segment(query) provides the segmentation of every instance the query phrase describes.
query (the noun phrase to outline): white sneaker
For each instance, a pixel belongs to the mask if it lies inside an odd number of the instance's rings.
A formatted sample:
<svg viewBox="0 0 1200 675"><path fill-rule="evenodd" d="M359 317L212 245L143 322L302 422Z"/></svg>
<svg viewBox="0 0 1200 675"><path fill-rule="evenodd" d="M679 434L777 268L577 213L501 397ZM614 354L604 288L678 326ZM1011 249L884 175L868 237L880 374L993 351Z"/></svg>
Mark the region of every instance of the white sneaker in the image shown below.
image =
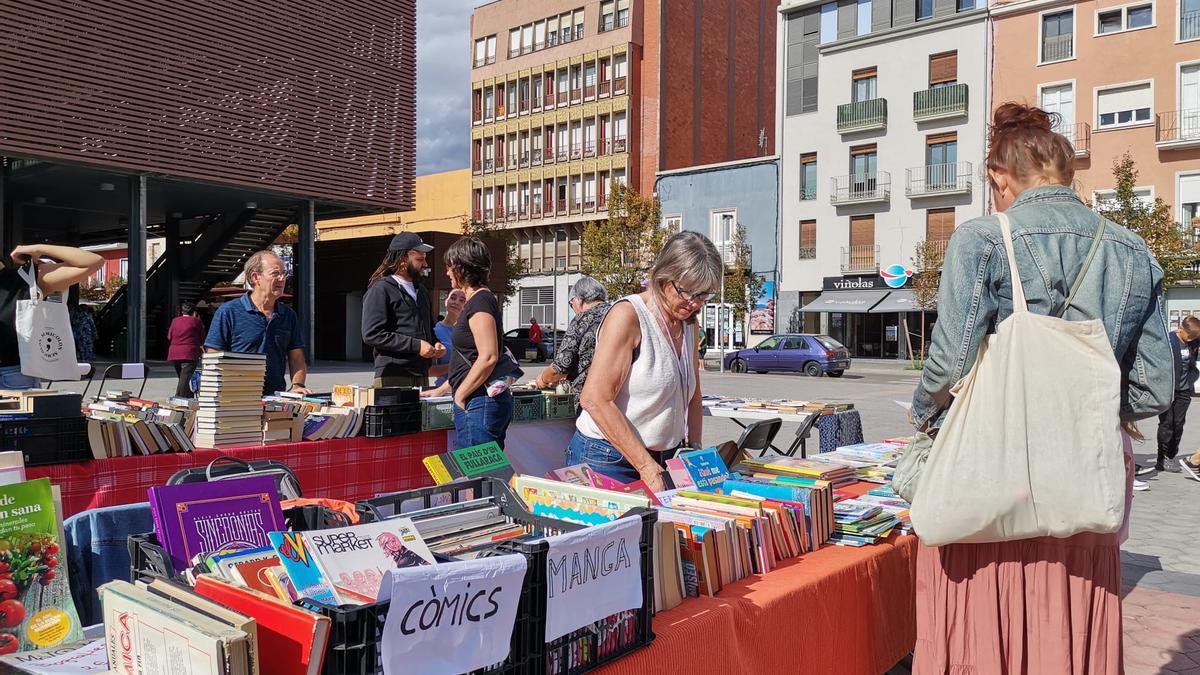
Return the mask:
<svg viewBox="0 0 1200 675"><path fill-rule="evenodd" d="M1150 487L1148 482L1137 480L1133 480L1133 491L1149 491Z"/></svg>
<svg viewBox="0 0 1200 675"><path fill-rule="evenodd" d="M1140 477L1144 476L1153 475L1157 473L1157 468L1153 465L1148 465L1144 466L1140 465L1136 465L1135 476Z"/></svg>

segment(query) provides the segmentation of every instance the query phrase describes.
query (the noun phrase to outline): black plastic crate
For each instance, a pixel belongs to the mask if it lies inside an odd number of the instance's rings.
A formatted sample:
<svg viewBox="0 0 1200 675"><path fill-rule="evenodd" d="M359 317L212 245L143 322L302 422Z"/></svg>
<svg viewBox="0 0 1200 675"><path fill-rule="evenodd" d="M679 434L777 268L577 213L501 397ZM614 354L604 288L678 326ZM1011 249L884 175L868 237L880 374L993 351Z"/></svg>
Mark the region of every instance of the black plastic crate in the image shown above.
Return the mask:
<svg viewBox="0 0 1200 675"><path fill-rule="evenodd" d="M544 419L545 413L545 404L541 392L521 392L513 394L514 408L512 422L535 421Z"/></svg>
<svg viewBox="0 0 1200 675"><path fill-rule="evenodd" d="M365 419L363 427L364 435L368 437L387 437L417 433L422 430L422 410L419 402L380 406L365 406L364 411Z"/></svg>
<svg viewBox="0 0 1200 675"><path fill-rule="evenodd" d="M25 466L34 466L78 462L94 459L88 443L87 419L81 416L51 418L36 418L0 421L0 451L19 451L23 453Z"/></svg>
<svg viewBox="0 0 1200 675"><path fill-rule="evenodd" d="M652 541L658 513L652 509L636 509L623 516L643 519L640 546L642 566L643 606L605 619L548 643L544 642L546 606L546 555L549 545L545 542L502 542L492 547L497 554L518 553L527 556L528 568L519 603L509 659L497 672L527 672L537 675L573 675L589 671L650 643L654 638L652 623L654 589ZM359 501L357 507L364 522L401 515L406 512L443 504L490 497L501 507L501 512L511 520L525 524L531 535L546 536L580 530L586 526L533 515L502 480L485 477L455 481L442 485L406 491Z"/></svg>

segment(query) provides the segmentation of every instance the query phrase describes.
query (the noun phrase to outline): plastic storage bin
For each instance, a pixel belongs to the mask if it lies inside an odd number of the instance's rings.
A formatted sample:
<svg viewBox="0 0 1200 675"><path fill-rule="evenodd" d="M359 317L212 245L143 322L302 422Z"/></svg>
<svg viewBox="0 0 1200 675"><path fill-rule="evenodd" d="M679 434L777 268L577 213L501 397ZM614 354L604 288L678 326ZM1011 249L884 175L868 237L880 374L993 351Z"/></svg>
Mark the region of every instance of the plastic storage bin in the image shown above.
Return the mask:
<svg viewBox="0 0 1200 675"><path fill-rule="evenodd" d="M421 418L422 410L419 402L382 406L365 406L364 411L365 418L363 427L364 435L368 437L383 437L403 435L416 433L422 430Z"/></svg>
<svg viewBox="0 0 1200 675"><path fill-rule="evenodd" d="M547 420L574 419L576 415L574 394L565 394L548 393L544 394L545 404L544 418Z"/></svg>
<svg viewBox="0 0 1200 675"><path fill-rule="evenodd" d="M421 403L422 409L422 430L429 430L448 429L454 428L453 401L447 401L433 402L425 401Z"/></svg>
<svg viewBox="0 0 1200 675"><path fill-rule="evenodd" d="M545 407L541 392L522 392L513 394L514 406L512 422L535 421L544 419Z"/></svg>
<svg viewBox="0 0 1200 675"><path fill-rule="evenodd" d="M88 440L86 418L79 416L51 418L38 418L0 421L0 451L19 451L23 453L25 466L36 466L86 461L93 459Z"/></svg>

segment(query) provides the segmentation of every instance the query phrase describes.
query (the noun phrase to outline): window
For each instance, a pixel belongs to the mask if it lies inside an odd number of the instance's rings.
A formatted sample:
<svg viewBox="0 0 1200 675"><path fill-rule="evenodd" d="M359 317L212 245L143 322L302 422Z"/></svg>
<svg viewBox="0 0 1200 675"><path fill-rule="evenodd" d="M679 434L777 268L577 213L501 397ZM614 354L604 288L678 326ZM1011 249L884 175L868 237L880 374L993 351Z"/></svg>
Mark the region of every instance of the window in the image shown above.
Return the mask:
<svg viewBox="0 0 1200 675"><path fill-rule="evenodd" d="M800 162L800 200L805 201L816 199L817 185L817 166L816 161L817 157L816 153L810 153L801 155Z"/></svg>
<svg viewBox="0 0 1200 675"><path fill-rule="evenodd" d="M584 10L576 10L574 14L575 32L574 37L575 41L584 38Z"/></svg>
<svg viewBox="0 0 1200 675"><path fill-rule="evenodd" d="M926 165L930 167L941 165L952 165L957 162L956 149L957 151L956 134L955 132L927 137Z"/></svg>
<svg viewBox="0 0 1200 675"><path fill-rule="evenodd" d="M869 179L873 182L877 169L877 148L875 144L851 148L851 164L850 169L854 182L858 183Z"/></svg>
<svg viewBox="0 0 1200 675"><path fill-rule="evenodd" d="M926 234L925 241L930 242L939 242L943 253L945 244L950 238L955 228L955 208L945 208L943 209L931 209L926 212Z"/></svg>
<svg viewBox="0 0 1200 675"><path fill-rule="evenodd" d="M546 20L547 30L547 39L546 44L548 48L556 46L559 42L559 21L557 17L552 17Z"/></svg>
<svg viewBox="0 0 1200 675"><path fill-rule="evenodd" d="M601 15L601 21L599 31L603 32L611 30L615 27L615 0L605 0L601 5L600 13Z"/></svg>
<svg viewBox="0 0 1200 675"><path fill-rule="evenodd" d="M1115 190L1098 190L1093 192L1093 207L1098 210L1115 206L1116 194ZM1153 207L1155 200L1153 187L1135 187L1133 191L1135 198L1147 207Z"/></svg>
<svg viewBox="0 0 1200 675"><path fill-rule="evenodd" d="M522 53L531 53L534 49L534 34L533 25L528 25L523 27L522 32Z"/></svg>
<svg viewBox="0 0 1200 675"><path fill-rule="evenodd" d="M957 80L957 51L931 55L929 59L929 84L931 88L953 85Z"/></svg>
<svg viewBox="0 0 1200 675"><path fill-rule="evenodd" d="M546 21L539 21L534 26L534 50L540 50L545 47L546 35Z"/></svg>
<svg viewBox="0 0 1200 675"><path fill-rule="evenodd" d="M487 38L480 38L475 41L475 46L473 67L479 67L485 65L486 59L486 46Z"/></svg>
<svg viewBox="0 0 1200 675"><path fill-rule="evenodd" d="M878 265L875 242L875 223L873 214L864 216L855 216L850 218L850 234L848 254L845 261L845 268L849 271L860 271L873 269Z"/></svg>
<svg viewBox="0 0 1200 675"><path fill-rule="evenodd" d="M509 54L509 58L519 55L520 53L521 30L519 28L515 28L510 31Z"/></svg>
<svg viewBox="0 0 1200 675"><path fill-rule="evenodd" d="M1044 111L1051 114L1055 125L1055 131L1067 137L1072 143L1076 142L1074 129L1075 121L1075 111L1073 85L1068 83L1062 85L1046 86L1041 89L1041 106Z"/></svg>
<svg viewBox="0 0 1200 675"><path fill-rule="evenodd" d="M788 15L786 25L786 87L785 91L786 115L790 116L817 111L818 100L818 47L820 43L820 7L815 7Z"/></svg>
<svg viewBox="0 0 1200 675"><path fill-rule="evenodd" d="M1177 194L1177 200L1180 205L1180 219L1185 231L1191 234L1194 238L1193 243L1200 239L1200 174L1180 175Z"/></svg>
<svg viewBox="0 0 1200 675"><path fill-rule="evenodd" d="M800 223L799 259L804 260L811 260L816 258L816 220L802 220Z"/></svg>
<svg viewBox="0 0 1200 675"><path fill-rule="evenodd" d="M781 338L777 336L773 336L764 340L754 347L756 350L763 351L772 351L780 349L781 342Z"/></svg>
<svg viewBox="0 0 1200 675"><path fill-rule="evenodd" d="M736 209L729 210L713 211L711 215L711 226L710 239L716 245L719 250L723 247L731 244L734 240L736 232Z"/></svg>
<svg viewBox="0 0 1200 675"><path fill-rule="evenodd" d="M1136 125L1150 122L1152 118L1152 83L1143 83L1106 89L1097 91L1097 103L1098 121L1097 128L1101 129Z"/></svg>
<svg viewBox="0 0 1200 675"><path fill-rule="evenodd" d="M1180 68L1178 91L1179 100L1178 125L1178 138L1183 139L1200 139L1200 64L1191 64Z"/></svg>
<svg viewBox="0 0 1200 675"><path fill-rule="evenodd" d="M106 279L106 275L107 265L105 264L98 268L93 278L98 286L103 286Z"/></svg>
<svg viewBox="0 0 1200 675"><path fill-rule="evenodd" d="M630 0L617 0L617 27L623 27L628 25L630 9L629 10Z"/></svg>
<svg viewBox="0 0 1200 675"><path fill-rule="evenodd" d="M1200 38L1200 0L1180 0L1179 6L1180 12L1179 40L1190 40Z"/></svg>
<svg viewBox="0 0 1200 675"><path fill-rule="evenodd" d="M857 70L852 73L852 102L861 102L871 100L877 98L877 69L873 67Z"/></svg>
<svg viewBox="0 0 1200 675"><path fill-rule="evenodd" d="M975 0L957 0L957 11L960 12L970 11L970 10L974 9L975 4Z"/></svg>
<svg viewBox="0 0 1200 675"><path fill-rule="evenodd" d="M119 264L119 278L128 280L128 258L121 258Z"/></svg>
<svg viewBox="0 0 1200 675"><path fill-rule="evenodd" d="M673 234L682 231L682 215L669 215L664 217L664 224L669 233Z"/></svg>
<svg viewBox="0 0 1200 675"><path fill-rule="evenodd" d="M1142 28L1152 27L1154 25L1153 4L1146 4L1126 6L1097 12L1097 21L1096 34L1101 35L1115 33Z"/></svg>
<svg viewBox="0 0 1200 675"><path fill-rule="evenodd" d="M919 21L929 19L933 17L933 10L934 0L915 0L916 6L916 20Z"/></svg>
<svg viewBox="0 0 1200 675"><path fill-rule="evenodd" d="M1074 58L1073 43L1074 26L1073 21L1073 10L1042 14L1041 29L1041 63L1049 63Z"/></svg>
<svg viewBox="0 0 1200 675"><path fill-rule="evenodd" d="M540 324L551 326L553 319L553 311L554 289L550 286L524 288L520 289L520 323L526 326L531 318L537 319ZM551 247L546 247L548 252Z"/></svg>

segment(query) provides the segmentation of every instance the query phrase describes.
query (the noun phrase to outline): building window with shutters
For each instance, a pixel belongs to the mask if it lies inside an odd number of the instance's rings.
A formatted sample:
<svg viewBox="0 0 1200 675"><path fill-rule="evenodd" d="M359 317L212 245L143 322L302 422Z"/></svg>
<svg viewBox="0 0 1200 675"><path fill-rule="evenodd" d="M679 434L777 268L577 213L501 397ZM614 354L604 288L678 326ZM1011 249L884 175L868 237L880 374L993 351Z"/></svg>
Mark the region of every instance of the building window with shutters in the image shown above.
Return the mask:
<svg viewBox="0 0 1200 675"><path fill-rule="evenodd" d="M852 102L857 103L872 100L877 98L877 67L870 67L853 71L852 76Z"/></svg>
<svg viewBox="0 0 1200 675"><path fill-rule="evenodd" d="M1073 59L1074 55L1073 43L1074 31L1074 13L1072 8L1064 11L1054 11L1041 14L1040 31L1040 64L1044 64Z"/></svg>
<svg viewBox="0 0 1200 675"><path fill-rule="evenodd" d="M799 242L799 259L804 260L811 260L816 259L816 220L802 220L800 223L799 233L800 237Z"/></svg>
<svg viewBox="0 0 1200 675"><path fill-rule="evenodd" d="M939 253L944 255L947 244L955 228L955 208L944 208L942 209L929 209L926 213L926 241L934 245Z"/></svg>
<svg viewBox="0 0 1200 675"><path fill-rule="evenodd" d="M800 201L806 201L815 200L817 195L817 157L816 153L802 154L800 160Z"/></svg>
<svg viewBox="0 0 1200 675"><path fill-rule="evenodd" d="M957 51L931 55L929 59L929 82L930 88L952 86L957 83Z"/></svg>
<svg viewBox="0 0 1200 675"><path fill-rule="evenodd" d="M541 324L549 326L553 318L553 305L554 295L552 286L522 288L520 292L520 316L522 325L527 325L532 317Z"/></svg>
<svg viewBox="0 0 1200 675"><path fill-rule="evenodd" d="M813 7L789 14L785 26L787 43L785 58L786 77L785 104L786 115L790 116L817 111L818 102L818 47L820 43L820 7Z"/></svg>
<svg viewBox="0 0 1200 675"><path fill-rule="evenodd" d="M927 137L925 174L926 182L925 189L936 191L952 189L957 185L961 172L957 163L957 139L956 132L951 132ZM970 177L962 176L965 180Z"/></svg>
<svg viewBox="0 0 1200 675"><path fill-rule="evenodd" d="M851 274L872 273L878 271L878 248L875 242L875 220L873 214L863 216L854 216L850 218L849 245L844 251L842 263L842 272Z"/></svg>
<svg viewBox="0 0 1200 675"><path fill-rule="evenodd" d="M1097 90L1097 128L1104 129L1148 124L1152 122L1153 96L1152 81Z"/></svg>

